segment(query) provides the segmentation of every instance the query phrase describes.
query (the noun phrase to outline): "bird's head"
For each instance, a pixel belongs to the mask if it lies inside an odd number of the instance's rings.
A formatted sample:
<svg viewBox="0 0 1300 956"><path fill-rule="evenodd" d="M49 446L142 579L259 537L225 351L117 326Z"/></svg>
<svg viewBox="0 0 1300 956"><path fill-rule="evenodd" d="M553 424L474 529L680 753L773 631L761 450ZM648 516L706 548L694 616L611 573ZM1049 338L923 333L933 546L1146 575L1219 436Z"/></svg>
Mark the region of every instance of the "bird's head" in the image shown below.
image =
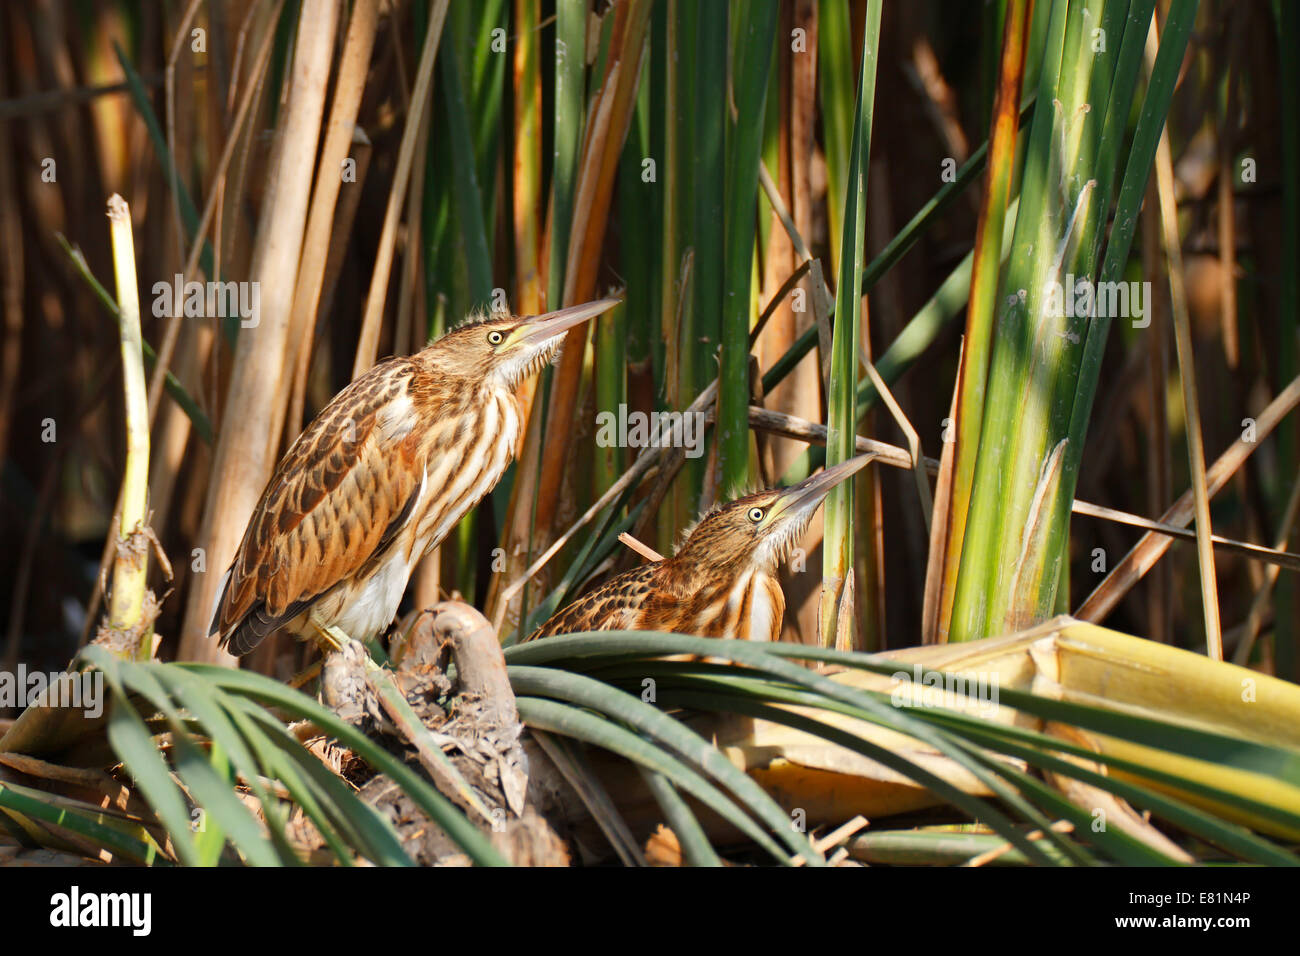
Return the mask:
<svg viewBox="0 0 1300 956"><path fill-rule="evenodd" d="M826 469L791 487L762 491L744 496L715 509L699 522L675 557L698 569L760 567L771 571L788 556L819 506L833 487L858 471L874 458L874 454L865 454Z"/></svg>
<svg viewBox="0 0 1300 956"><path fill-rule="evenodd" d="M607 298L536 316L518 317L500 314L465 324L447 333L422 353L423 359L445 375L466 379L484 386L512 390L555 356L569 330L617 305L619 299Z"/></svg>

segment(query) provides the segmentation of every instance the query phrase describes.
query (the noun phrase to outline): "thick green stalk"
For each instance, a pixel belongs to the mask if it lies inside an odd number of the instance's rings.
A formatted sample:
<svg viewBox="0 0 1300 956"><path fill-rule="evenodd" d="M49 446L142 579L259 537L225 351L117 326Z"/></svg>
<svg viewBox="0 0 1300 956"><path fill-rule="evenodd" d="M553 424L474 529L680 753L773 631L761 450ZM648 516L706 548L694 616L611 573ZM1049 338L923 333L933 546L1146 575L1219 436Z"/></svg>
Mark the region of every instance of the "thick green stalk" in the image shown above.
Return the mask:
<svg viewBox="0 0 1300 956"><path fill-rule="evenodd" d="M1021 187L1021 201L1012 254L999 303L999 315L988 376L989 386L982 418L991 425L982 429L966 530L961 545L961 561L951 619L950 640L959 641L985 636L991 605L999 599L996 593L998 561L1005 546L1002 510L1020 489L1008 481L1009 459L1023 407L1037 396L1026 396L1033 346L1038 336L1034 324L1038 294L1051 264L1051 254L1060 243L1061 219L1068 216L1059 185L1059 153L1055 142L1065 130L1062 116L1076 106L1058 101L1067 26L1068 3L1058 0L1052 8ZM1035 247L1044 254L1033 256ZM1025 301L1017 294L1024 289Z"/></svg>
<svg viewBox="0 0 1300 956"><path fill-rule="evenodd" d="M495 176L502 123L502 109L506 70L510 50L517 41L510 39L510 21L504 0L483 0L482 8L474 11L478 17L469 74L473 120L473 135L477 175L480 183L493 183ZM490 223L494 221L497 198L495 189L487 189L482 197L484 221ZM508 37L493 36L493 30L504 29Z"/></svg>
<svg viewBox="0 0 1300 956"><path fill-rule="evenodd" d="M1017 115L1028 36L1030 0L1011 0L1006 12L1001 71L999 75L995 114L990 133L991 155L987 185L976 235L965 338L958 378L955 422L956 438L946 521L941 530L946 533L940 545L942 568L933 624L928 618L926 640L940 644L946 641L982 426L989 358L993 339L993 320L996 312L1004 232L1016 160Z"/></svg>
<svg viewBox="0 0 1300 956"><path fill-rule="evenodd" d="M448 33L439 56L440 84L448 122L447 136L452 144L463 144L450 150L453 166L455 215L460 231L468 277L469 307L484 308L490 300L493 285L491 275L492 265L475 157L471 149L463 148L472 144L466 99L462 84L453 33Z"/></svg>
<svg viewBox="0 0 1300 956"><path fill-rule="evenodd" d="M820 0L818 11L818 81L827 169L829 240L832 270L839 274L845 188L854 118L854 102L852 48L849 0Z"/></svg>
<svg viewBox="0 0 1300 956"><path fill-rule="evenodd" d="M878 44L882 3L868 2L864 32L861 65L848 166L840 249L828 403L827 465L835 465L855 456L856 422L856 391L860 329L860 305L864 254L865 204L874 100ZM845 580L853 562L853 481L837 484L824 504L823 587L820 611L820 636L823 646L836 646L836 624Z"/></svg>
<svg viewBox="0 0 1300 956"><path fill-rule="evenodd" d="M721 363L717 420L718 484L724 498L749 484L749 437L748 423L751 298L762 124L757 119L763 116L777 19L776 5L765 0L737 3L736 32L732 49L732 85L737 115L735 122L727 122L727 174L725 186L725 296L721 304Z"/></svg>
<svg viewBox="0 0 1300 956"><path fill-rule="evenodd" d="M1176 0L1170 9L1155 66L1134 133L1118 195L1115 214L1099 276L1101 284L1120 280L1123 276L1159 140L1193 24L1198 0ZM1080 361L1070 415L1061 480L1055 501L1047 545L1051 553L1063 553L1068 536L1069 517L1112 315L1097 314L1089 325ZM1135 2L1127 23L1101 149L1103 156L1122 140L1151 17L1153 0Z"/></svg>
<svg viewBox="0 0 1300 956"><path fill-rule="evenodd" d="M1076 410L1075 394L1097 297L1090 297L1078 311L1062 305L1083 281L1092 285L1134 84L1143 51L1136 35L1144 33L1152 5L1146 1L1057 2L1052 10L1024 176L1021 211L1000 303L969 523L963 546L950 638L972 639L1041 620L1053 611L1063 566L1073 481L1064 480L1083 444L1069 427ZM1132 223L1116 217L1123 229Z"/></svg>

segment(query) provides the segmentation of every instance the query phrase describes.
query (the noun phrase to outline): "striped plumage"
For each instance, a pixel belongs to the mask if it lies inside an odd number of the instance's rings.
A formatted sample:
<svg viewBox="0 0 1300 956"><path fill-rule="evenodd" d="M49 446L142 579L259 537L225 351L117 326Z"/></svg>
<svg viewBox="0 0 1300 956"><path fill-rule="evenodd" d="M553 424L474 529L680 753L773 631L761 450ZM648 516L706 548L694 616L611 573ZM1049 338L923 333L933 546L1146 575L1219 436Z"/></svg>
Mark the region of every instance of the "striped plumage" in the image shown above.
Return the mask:
<svg viewBox="0 0 1300 956"><path fill-rule="evenodd" d="M251 517L218 599L211 630L234 655L247 654L268 635L284 628L302 637L313 637L333 626L356 640L377 636L392 620L414 567L498 481L515 454L521 437L521 414L515 394L518 384L553 358L567 330L616 304L603 300L543 316L522 319L499 316L459 327L419 353L382 362L340 392L297 439L279 463Z"/></svg>
<svg viewBox="0 0 1300 956"><path fill-rule="evenodd" d="M609 630L651 630L725 638L774 641L780 637L785 600L776 575L779 564L789 555L822 500L834 485L863 467L873 456L863 455L822 472L790 488L764 491L742 497L713 510L698 523L674 556L618 575L551 617L529 639L568 633Z"/></svg>

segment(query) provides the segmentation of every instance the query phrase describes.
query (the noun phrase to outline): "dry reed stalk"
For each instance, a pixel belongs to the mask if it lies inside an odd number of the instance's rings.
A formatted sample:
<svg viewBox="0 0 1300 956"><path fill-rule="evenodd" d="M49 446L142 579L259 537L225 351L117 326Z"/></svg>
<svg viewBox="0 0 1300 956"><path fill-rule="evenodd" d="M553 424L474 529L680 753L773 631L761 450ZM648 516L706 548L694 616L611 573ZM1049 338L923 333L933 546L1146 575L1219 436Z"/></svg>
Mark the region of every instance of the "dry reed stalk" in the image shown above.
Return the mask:
<svg viewBox="0 0 1300 956"><path fill-rule="evenodd" d="M377 251L352 372L354 380L374 365L394 254L398 222L411 177L416 142L424 114L430 107L430 86L439 43L448 7L448 0L437 0L432 9L412 95L412 107L406 118L380 240Z"/></svg>
<svg viewBox="0 0 1300 956"><path fill-rule="evenodd" d="M284 412L274 404L283 396L282 379L290 369L289 320L297 275L307 216L310 181L300 173L301 157L316 155L332 58L336 7L325 0L303 0L289 77L289 97L282 121L272 183L261 217L252 277L261 299L256 326L243 329L238 341L225 414L216 447L199 543L205 550L205 573L196 576L190 589L178 655L181 660L235 661L206 637L222 573L236 551L247 520L275 464L277 443L270 434Z"/></svg>

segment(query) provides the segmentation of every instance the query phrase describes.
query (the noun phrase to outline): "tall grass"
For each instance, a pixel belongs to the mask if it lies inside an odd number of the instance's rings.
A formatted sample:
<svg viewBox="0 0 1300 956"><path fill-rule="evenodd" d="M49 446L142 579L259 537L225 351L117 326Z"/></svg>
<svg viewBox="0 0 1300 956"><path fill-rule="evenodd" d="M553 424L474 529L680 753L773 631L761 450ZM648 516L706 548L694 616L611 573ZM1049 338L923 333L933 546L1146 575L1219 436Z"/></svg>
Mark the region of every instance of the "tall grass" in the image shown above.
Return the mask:
<svg viewBox="0 0 1300 956"><path fill-rule="evenodd" d="M1094 277L1121 157L1123 130L1129 116L1152 5L1138 1L1131 16L1128 3L1071 4L1061 1L1052 6L1020 196L1021 202L989 361L988 390L983 407L970 410L983 418L964 538L949 545L960 549L961 565L955 588L950 637L965 641L1026 626L1051 614L1068 562L1066 525L1096 382L1095 359L1103 347L1111 316L1068 316L1052 298L1051 290L1073 289ZM1166 37L1127 162L1114 228L1100 280L1114 282L1127 255L1141 193L1136 184L1145 182L1187 38L1176 26L1189 23L1195 12L1196 3L1173 4L1173 33ZM953 500L953 510L965 508L965 502ZM1109 38L1103 49L1095 37Z"/></svg>
<svg viewBox="0 0 1300 956"><path fill-rule="evenodd" d="M883 452L871 485L838 487L782 572L789 608L784 636L824 663L858 662L834 650L973 640L1038 624L1091 592L1080 611L1141 633L1147 622L1141 576L1162 555L1169 579L1166 631L1188 648L1223 646L1257 668L1296 676L1295 586L1282 552L1294 538L1297 223L1296 14L1289 3L1233 11L1221 0L1009 0L986 8L857 0L677 0L328 3L198 5L188 25L174 9L121 3L0 13L0 231L22 247L3 270L4 348L0 411L7 606L4 660L65 660L96 621L127 451L114 384L124 311L105 290L112 263L101 211L110 192L129 196L140 289L175 276L259 283L262 315L254 327L218 315L157 317L141 292L141 355L152 371L150 505L178 576L156 622L162 658L219 661L205 633L215 590L272 467L299 430L350 378L489 307L528 315L622 289L624 306L569 334L560 361L521 392L528 424L516 465L416 576L415 603L455 592L485 609L506 644L637 556L617 541L624 530L666 554L702 510L747 488L793 482L869 447ZM522 648L511 661L533 727L637 757L664 815L675 820L694 860L714 858L681 794L750 819L748 836L772 856L800 853L757 794L740 810L713 756L694 766L667 751L700 746L625 697L572 676L579 657ZM1165 328L1126 316L1057 314L1047 289L1067 278L1186 285L1186 309L1176 308L1181 402L1150 401L1134 370L1160 366ZM765 716L802 695L876 718L875 703L793 677L780 648L736 654L760 673L738 690L707 669L670 674L683 704ZM597 443L597 414L695 412L707 423L700 451ZM1007 831L1066 812L1035 778L978 762L972 772L1008 801ZM1173 275L1139 275L1131 247L1163 135L1163 255L1145 261ZM1016 846L1026 860L1152 859L1119 836L1092 847L1052 837ZM1212 190L1197 176L1198 141L1222 101L1235 152ZM941 741L960 765L991 739L1057 773L1041 741L967 725L968 738ZM1215 258L1240 268L1205 296L1208 223L1221 216L1235 245ZM342 847L395 860L386 830L328 820ZM244 665L281 678L306 663L304 649L281 640ZM1237 58L1232 96L1210 63L1223 62L1233 19L1265 56ZM919 40L932 48L945 98L905 82ZM1181 499L1172 505L1142 477L1153 442ZM142 729L121 719L114 738L145 766ZM209 670L169 672L160 710ZM1204 300L1236 302L1232 347ZM155 773L153 807L175 825L176 798ZM955 127L977 148L958 165L943 132ZM221 841L176 849L187 862L215 860ZM1169 544L1194 513L1200 551ZM248 822L232 810L231 844L250 849ZM215 793L208 772L187 765L195 791ZM1234 846L1252 860L1274 853L1252 838ZM1148 71L1143 52L1154 19L1161 42ZM147 514L134 478L126 523ZM267 755L226 754L253 773ZM926 474L939 473L932 529ZM206 48L185 43L183 27L204 30ZM989 807L947 794L971 816ZM1192 828L1191 810L1159 804ZM870 414L888 390L890 416Z"/></svg>

